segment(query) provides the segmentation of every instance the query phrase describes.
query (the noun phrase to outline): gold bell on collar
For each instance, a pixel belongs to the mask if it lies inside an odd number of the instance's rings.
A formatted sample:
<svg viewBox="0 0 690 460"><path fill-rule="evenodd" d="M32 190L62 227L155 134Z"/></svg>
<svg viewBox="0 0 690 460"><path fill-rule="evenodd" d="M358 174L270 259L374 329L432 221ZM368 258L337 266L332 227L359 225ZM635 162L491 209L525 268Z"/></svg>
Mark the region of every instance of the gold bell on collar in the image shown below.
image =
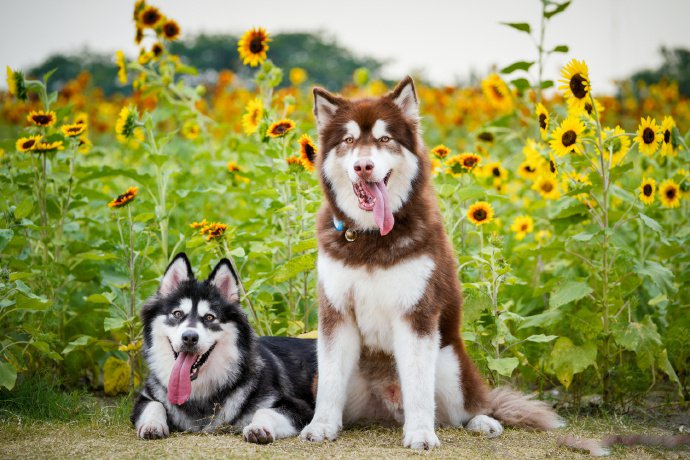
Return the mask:
<svg viewBox="0 0 690 460"><path fill-rule="evenodd" d="M349 242L354 242L357 237L357 233L355 230L351 229L347 229L345 232L345 239Z"/></svg>

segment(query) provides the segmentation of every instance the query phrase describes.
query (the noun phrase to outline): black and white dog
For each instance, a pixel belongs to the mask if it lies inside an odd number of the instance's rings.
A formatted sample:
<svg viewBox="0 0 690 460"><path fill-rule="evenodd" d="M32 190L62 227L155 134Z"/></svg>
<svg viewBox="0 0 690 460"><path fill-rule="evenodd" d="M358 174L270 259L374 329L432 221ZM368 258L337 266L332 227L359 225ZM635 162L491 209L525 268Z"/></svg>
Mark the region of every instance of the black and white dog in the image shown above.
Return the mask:
<svg viewBox="0 0 690 460"><path fill-rule="evenodd" d="M231 425L242 430L245 441L264 444L284 437L295 436L313 417L316 368L316 348L314 340L271 337L256 337L239 302L238 278L227 258L220 261L206 281L195 280L187 255L181 253L175 257L167 269L157 293L146 303L141 312L144 329L144 348L150 374L145 386L135 403L131 419L140 438L151 439L167 437L171 429L185 431L212 431L219 427Z"/></svg>

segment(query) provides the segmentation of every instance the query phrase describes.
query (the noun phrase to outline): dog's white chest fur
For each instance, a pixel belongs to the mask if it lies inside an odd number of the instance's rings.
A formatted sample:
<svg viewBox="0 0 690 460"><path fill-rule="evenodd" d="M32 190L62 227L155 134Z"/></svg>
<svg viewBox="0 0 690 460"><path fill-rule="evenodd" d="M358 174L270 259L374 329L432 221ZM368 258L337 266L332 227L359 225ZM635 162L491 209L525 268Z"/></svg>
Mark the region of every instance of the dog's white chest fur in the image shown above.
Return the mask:
<svg viewBox="0 0 690 460"><path fill-rule="evenodd" d="M435 267L435 263L429 256L425 255L405 260L386 268L350 267L320 251L318 259L318 277L326 296L335 309L343 313L352 308L364 344L371 348L389 352L393 351L393 342L391 319L401 316L410 311L419 301L425 293L427 282Z"/></svg>

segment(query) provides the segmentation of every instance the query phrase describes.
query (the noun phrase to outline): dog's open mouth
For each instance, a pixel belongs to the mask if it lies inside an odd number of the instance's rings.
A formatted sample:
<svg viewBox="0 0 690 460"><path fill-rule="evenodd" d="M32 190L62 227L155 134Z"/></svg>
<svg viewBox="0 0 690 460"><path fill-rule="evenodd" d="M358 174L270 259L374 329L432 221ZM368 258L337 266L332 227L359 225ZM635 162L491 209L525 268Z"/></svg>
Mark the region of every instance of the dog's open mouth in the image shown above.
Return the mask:
<svg viewBox="0 0 690 460"><path fill-rule="evenodd" d="M362 180L353 184L353 190L358 199L360 209L374 213L374 218L382 236L388 234L392 229L394 225L394 218L388 200L387 184L393 170L390 170L381 182L369 182Z"/></svg>
<svg viewBox="0 0 690 460"><path fill-rule="evenodd" d="M168 398L171 403L179 405L185 403L189 398L191 394L191 382L198 377L200 369L208 359L216 344L213 344L206 352L200 355L198 354L183 352L176 352L173 347L172 351L175 357L175 361L168 384Z"/></svg>

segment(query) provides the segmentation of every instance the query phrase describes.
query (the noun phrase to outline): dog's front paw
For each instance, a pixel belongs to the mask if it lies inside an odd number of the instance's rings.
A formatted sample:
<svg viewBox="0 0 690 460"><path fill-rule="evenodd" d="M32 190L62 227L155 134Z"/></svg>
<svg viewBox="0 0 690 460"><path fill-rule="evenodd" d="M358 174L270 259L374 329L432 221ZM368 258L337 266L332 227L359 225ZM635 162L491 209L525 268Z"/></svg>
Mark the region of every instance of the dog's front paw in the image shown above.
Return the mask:
<svg viewBox="0 0 690 460"><path fill-rule="evenodd" d="M304 428L300 434L300 439L304 441L317 442L322 442L325 440L333 441L337 439L339 431L339 427L337 425L333 424L318 422L312 422Z"/></svg>
<svg viewBox="0 0 690 460"><path fill-rule="evenodd" d="M500 436L503 432L503 428L500 422L493 418L485 415L477 415L467 423L466 428L469 431L485 435L490 438Z"/></svg>
<svg viewBox="0 0 690 460"><path fill-rule="evenodd" d="M140 438L148 440L155 439L160 439L165 438L169 436L169 429L166 423L161 423L155 420L151 420L140 425L137 429L137 434Z"/></svg>
<svg viewBox="0 0 690 460"><path fill-rule="evenodd" d="M418 430L405 431L403 442L404 447L408 447L417 450L430 450L436 447L440 446L440 442L433 430L418 429Z"/></svg>
<svg viewBox="0 0 690 460"><path fill-rule="evenodd" d="M274 436L271 430L267 427L263 426L253 423L252 423L243 428L243 434L244 440L251 443L262 444L266 444L270 443L274 441Z"/></svg>

